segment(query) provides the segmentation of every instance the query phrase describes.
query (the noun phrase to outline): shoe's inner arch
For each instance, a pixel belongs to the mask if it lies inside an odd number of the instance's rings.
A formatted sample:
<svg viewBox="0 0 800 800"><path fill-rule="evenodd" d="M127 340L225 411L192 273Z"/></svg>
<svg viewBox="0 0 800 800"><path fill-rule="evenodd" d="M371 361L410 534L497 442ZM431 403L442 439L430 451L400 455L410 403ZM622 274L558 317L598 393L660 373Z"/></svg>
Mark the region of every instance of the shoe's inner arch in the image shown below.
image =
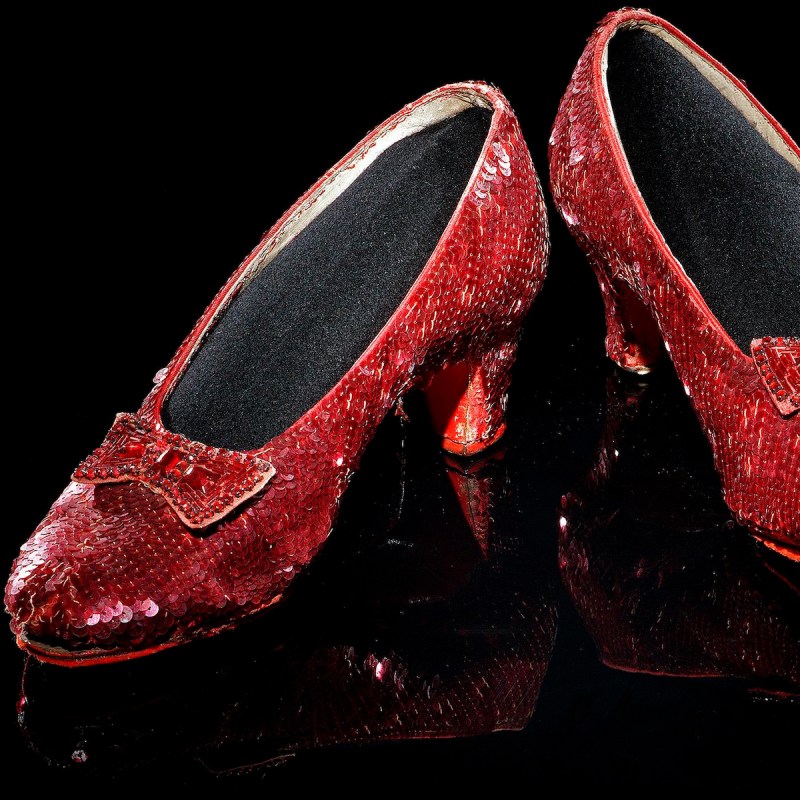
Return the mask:
<svg viewBox="0 0 800 800"><path fill-rule="evenodd" d="M632 174L653 217L672 251L729 335L748 354L752 338L800 334L800 160L734 84L669 33L655 26L622 29L609 41L607 83L611 106Z"/></svg>
<svg viewBox="0 0 800 800"><path fill-rule="evenodd" d="M239 450L256 449L287 428L327 393L357 360L398 307L430 257L456 207L477 162L491 125L492 111L461 100L458 109L447 109L445 118L424 118L407 127L403 139L395 128L382 143L384 150L365 167L352 181L352 170L343 170L344 190L334 184L312 208L313 220L293 225L300 230L263 266L219 318L162 408L166 428L207 444Z"/></svg>

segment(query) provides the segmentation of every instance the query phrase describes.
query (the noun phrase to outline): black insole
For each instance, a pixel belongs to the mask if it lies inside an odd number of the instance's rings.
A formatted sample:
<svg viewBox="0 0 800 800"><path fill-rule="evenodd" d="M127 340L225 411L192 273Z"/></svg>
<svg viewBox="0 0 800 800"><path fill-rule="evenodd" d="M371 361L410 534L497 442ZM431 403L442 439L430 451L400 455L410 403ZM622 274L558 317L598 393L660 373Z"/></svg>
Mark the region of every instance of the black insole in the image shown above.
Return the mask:
<svg viewBox="0 0 800 800"><path fill-rule="evenodd" d="M755 131L744 116L674 48L647 30L631 29L619 32L610 42L607 79L610 98L621 140L637 184L660 231L720 322L743 351L748 353L751 340L765 335L800 335L800 172L780 155Z"/></svg>
<svg viewBox="0 0 800 800"><path fill-rule="evenodd" d="M256 449L287 428L327 393L352 366L399 306L428 260L453 213L479 157L491 123L491 110L471 108L394 144L263 269L222 315L172 392L163 410L164 424L169 429L206 444L238 450Z"/></svg>

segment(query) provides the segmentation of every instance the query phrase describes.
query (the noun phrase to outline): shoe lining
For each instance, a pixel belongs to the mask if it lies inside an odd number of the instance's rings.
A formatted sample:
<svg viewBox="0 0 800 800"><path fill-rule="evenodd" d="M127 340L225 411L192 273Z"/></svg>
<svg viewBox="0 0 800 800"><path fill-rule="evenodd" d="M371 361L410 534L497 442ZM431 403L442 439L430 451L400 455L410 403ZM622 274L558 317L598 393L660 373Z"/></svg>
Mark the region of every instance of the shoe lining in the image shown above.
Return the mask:
<svg viewBox="0 0 800 800"><path fill-rule="evenodd" d="M723 327L746 354L752 339L764 336L800 335L800 162L761 114L731 82L662 29L622 28L610 41L607 56L607 84L612 111L632 174L655 222L669 246Z"/></svg>
<svg viewBox="0 0 800 800"><path fill-rule="evenodd" d="M328 392L353 365L399 306L428 260L449 221L473 171L491 125L492 110L465 105L460 112L394 142L273 256L219 317L173 389L162 410L163 423L169 429L206 444L238 450L256 449L290 426Z"/></svg>

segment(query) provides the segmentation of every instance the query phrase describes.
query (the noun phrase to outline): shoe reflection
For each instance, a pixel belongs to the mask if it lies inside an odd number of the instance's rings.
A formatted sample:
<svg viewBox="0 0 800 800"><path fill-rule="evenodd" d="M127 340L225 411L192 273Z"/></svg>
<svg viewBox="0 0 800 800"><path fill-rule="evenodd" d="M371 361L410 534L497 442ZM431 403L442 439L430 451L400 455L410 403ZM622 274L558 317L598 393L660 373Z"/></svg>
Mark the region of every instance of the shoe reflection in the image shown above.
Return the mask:
<svg viewBox="0 0 800 800"><path fill-rule="evenodd" d="M428 443L427 435L392 419L381 431L346 497L340 523L317 562L284 605L229 634L134 663L73 671L29 661L23 680L20 723L32 747L52 763L103 771L165 761L173 767L183 759L200 763L203 769L224 773L263 768L305 750L339 744L474 736L524 728L531 718L554 643L556 624L554 586L536 550L536 540L519 524L502 450L479 462L448 461Z"/></svg>
<svg viewBox="0 0 800 800"><path fill-rule="evenodd" d="M582 489L563 497L559 551L562 579L605 664L621 670L664 675L747 679L750 686L780 695L800 693L800 587L797 566L769 551L734 524L722 500L709 449L701 434L682 418L692 412L669 377L654 386L617 373L609 378L606 426L593 467Z"/></svg>

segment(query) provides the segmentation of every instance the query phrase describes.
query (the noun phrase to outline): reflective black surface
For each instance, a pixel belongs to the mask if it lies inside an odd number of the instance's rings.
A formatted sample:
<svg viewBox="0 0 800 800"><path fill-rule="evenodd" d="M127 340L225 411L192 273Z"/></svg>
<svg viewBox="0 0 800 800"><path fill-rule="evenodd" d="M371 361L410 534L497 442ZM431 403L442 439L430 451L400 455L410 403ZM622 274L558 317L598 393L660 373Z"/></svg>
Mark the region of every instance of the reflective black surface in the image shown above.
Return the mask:
<svg viewBox="0 0 800 800"><path fill-rule="evenodd" d="M554 216L551 274L530 318L512 387L508 435L481 461L452 462L434 447L419 400L408 402L409 422L388 418L345 498L341 519L323 553L279 608L229 634L127 664L68 671L23 660L9 635L0 636L4 689L0 718L5 765L43 790L150 791L173 785L269 790L330 785L371 793L433 775L452 790L485 771L502 787L547 788L563 783L760 783L791 779L800 720L798 567L767 551L730 520L703 435L670 365L646 381L619 374L604 357L599 293L581 256ZM218 72L213 52L189 75L180 57L148 70L111 59L112 85L105 85L95 63L71 52L50 93L64 123L59 133L43 133L44 110L18 125L32 173L19 178L21 204L41 222L16 234L64 267L42 279L21 268L14 279L33 312L7 332L9 370L23 394L6 440L16 460L7 497L3 553L8 563L80 458L102 437L116 411L133 409L198 312L265 226L369 127L438 82L482 75L497 80L515 105L541 172L549 123L585 36L606 7L552 10L542 33L520 30L483 52L460 45L387 76L371 74L364 60L330 66L336 89L284 74L281 104L257 104L265 90L253 64ZM798 118L779 81L788 66L790 37L757 19L746 24L675 12L673 18L744 77L791 131ZM337 89L355 78L367 93L356 97ZM243 107L256 108L254 123L239 131ZM751 35L771 58L755 58Z"/></svg>

